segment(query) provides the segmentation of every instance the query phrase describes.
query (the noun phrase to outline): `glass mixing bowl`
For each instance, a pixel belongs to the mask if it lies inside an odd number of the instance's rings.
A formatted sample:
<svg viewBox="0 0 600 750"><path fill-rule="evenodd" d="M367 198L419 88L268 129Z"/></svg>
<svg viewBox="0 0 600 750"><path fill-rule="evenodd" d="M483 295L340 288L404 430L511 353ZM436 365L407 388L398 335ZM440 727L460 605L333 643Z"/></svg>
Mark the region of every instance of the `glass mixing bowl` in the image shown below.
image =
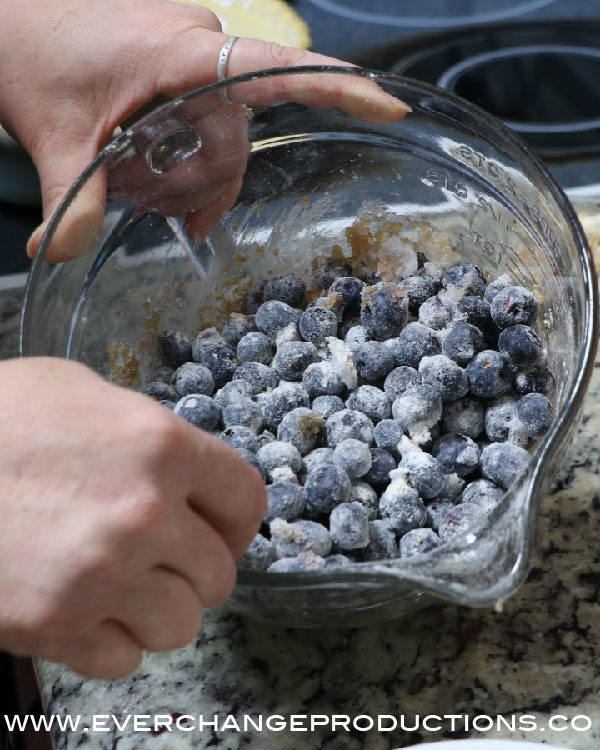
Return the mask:
<svg viewBox="0 0 600 750"><path fill-rule="evenodd" d="M413 558L292 574L242 571L228 606L245 615L295 626L353 626L400 616L439 599L474 606L495 605L512 594L525 578L529 566L536 508L557 470L574 429L593 362L598 333L596 280L586 241L572 207L537 157L497 120L467 102L423 83L355 68L306 68L264 71L211 85L171 102L138 122L103 150L70 191L48 227L30 275L22 321L21 355L53 355L80 360L114 382L137 389L160 364L155 342L159 331L178 329L191 334L209 325L221 325L232 311L243 311L246 290L256 280L292 269L311 279L326 258L370 267L386 279L393 278L404 242L444 265L473 260L491 278L503 273L535 291L540 307L540 330L557 383L556 420L523 473L484 525L427 554ZM340 111L280 101L286 77L311 74L348 86L364 85L364 78L412 106L412 114L391 125L370 125ZM96 227L92 249L69 263L50 264L43 261L49 249L58 254L62 243L86 236L62 231L85 191L106 199L103 220ZM233 104L220 98L226 90Z"/></svg>

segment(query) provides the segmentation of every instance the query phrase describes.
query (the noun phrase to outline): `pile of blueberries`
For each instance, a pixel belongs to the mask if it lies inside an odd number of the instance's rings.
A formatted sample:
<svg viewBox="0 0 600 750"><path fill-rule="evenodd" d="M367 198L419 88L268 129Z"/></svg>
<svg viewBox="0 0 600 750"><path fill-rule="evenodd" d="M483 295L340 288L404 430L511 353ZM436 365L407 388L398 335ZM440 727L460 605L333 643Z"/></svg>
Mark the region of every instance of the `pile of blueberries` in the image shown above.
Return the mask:
<svg viewBox="0 0 600 750"><path fill-rule="evenodd" d="M268 494L268 510L261 528L240 564L241 568L279 572L310 570L424 554L483 521L530 460L529 451L548 430L553 421L552 395L555 385L541 340L533 328L538 306L534 293L502 276L488 284L478 266L459 262L445 271L421 257L415 274L396 282L351 276L348 267L331 265L322 295L307 304L307 284L296 273L281 274L254 286L247 295L248 315L234 314L219 333L214 327L201 331L192 342L183 332L163 332L157 343L164 365L141 390L199 428L219 436L262 474Z"/></svg>

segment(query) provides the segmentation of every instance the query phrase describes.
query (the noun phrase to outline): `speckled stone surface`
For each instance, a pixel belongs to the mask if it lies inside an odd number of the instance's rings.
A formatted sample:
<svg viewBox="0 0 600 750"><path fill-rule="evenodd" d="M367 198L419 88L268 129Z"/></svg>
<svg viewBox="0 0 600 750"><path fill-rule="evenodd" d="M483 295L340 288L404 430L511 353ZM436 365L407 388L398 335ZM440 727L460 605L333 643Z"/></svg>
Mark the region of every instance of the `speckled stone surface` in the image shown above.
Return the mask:
<svg viewBox="0 0 600 750"><path fill-rule="evenodd" d="M206 613L204 629L195 642L181 651L147 656L138 672L130 678L110 683L86 680L57 665L39 661L37 666L48 713L82 718L78 732L52 732L56 748L119 749L215 748L222 750L388 750L422 742L465 737L509 738L548 743L574 750L600 749L600 360L586 398L581 427L552 493L541 503L537 519L536 554L528 581L500 613L447 606L429 609L405 620L357 630L323 631L293 631L244 620L219 607ZM189 732L133 732L133 715L192 715L195 728L200 716L221 726L232 716L243 727L244 716L303 715L391 715L408 727L415 726L415 716L429 714L535 716L539 727L535 731L495 732L450 731L448 721L441 732L409 731L367 732L321 729L311 732L195 729ZM19 290L0 295L0 357L15 356ZM569 717L584 714L593 719L592 731L550 731L546 720L556 713ZM130 714L129 724L120 730L108 716L102 719L110 732L91 732L92 715L114 715L121 726Z"/></svg>

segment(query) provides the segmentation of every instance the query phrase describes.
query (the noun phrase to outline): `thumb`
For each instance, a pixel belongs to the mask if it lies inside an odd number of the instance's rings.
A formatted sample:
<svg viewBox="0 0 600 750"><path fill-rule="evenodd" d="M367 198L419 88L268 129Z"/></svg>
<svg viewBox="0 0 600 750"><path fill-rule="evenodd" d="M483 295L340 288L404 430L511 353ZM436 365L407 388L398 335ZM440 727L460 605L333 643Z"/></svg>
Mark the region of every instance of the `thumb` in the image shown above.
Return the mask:
<svg viewBox="0 0 600 750"><path fill-rule="evenodd" d="M73 184L97 154L97 145L91 142L74 144L66 141L57 146L56 142L46 144L33 156L41 182L44 221L32 234L27 243L27 254L31 259L35 256L52 217ZM46 253L45 259L50 262L59 262L82 256L92 248L102 226L106 196L106 180L104 170L101 166L85 184L71 202L60 222Z"/></svg>

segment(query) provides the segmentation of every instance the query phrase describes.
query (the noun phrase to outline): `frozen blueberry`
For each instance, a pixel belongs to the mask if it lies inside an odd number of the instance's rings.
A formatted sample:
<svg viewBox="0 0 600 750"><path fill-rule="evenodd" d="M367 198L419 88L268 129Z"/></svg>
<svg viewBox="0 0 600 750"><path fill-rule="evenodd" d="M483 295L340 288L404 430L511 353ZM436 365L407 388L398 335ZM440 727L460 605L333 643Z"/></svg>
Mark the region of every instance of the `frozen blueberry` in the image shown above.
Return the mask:
<svg viewBox="0 0 600 750"><path fill-rule="evenodd" d="M345 303L341 294L337 292L331 292L326 296L317 298L310 303L307 309L315 307L322 308L329 311L335 315L337 323L339 324L343 321Z"/></svg>
<svg viewBox="0 0 600 750"><path fill-rule="evenodd" d="M272 277L266 283L264 289L264 301L278 300L285 303L293 308L299 308L304 306L306 299L307 289L305 281L293 272L289 272L284 274Z"/></svg>
<svg viewBox="0 0 600 750"><path fill-rule="evenodd" d="M471 263L459 263L448 268L442 280L442 284L444 288L454 287L460 290L464 296L469 296L474 295L479 296L483 296L487 285L482 273L478 267Z"/></svg>
<svg viewBox="0 0 600 750"><path fill-rule="evenodd" d="M254 315L245 315L234 313L223 328L222 333L223 338L232 348L236 348L240 340L250 332L257 332Z"/></svg>
<svg viewBox="0 0 600 750"><path fill-rule="evenodd" d="M290 442L304 455L316 448L324 441L325 433L325 422L308 408L299 407L285 414L277 429L277 437L279 441Z"/></svg>
<svg viewBox="0 0 600 750"><path fill-rule="evenodd" d="M324 558L309 551L307 551L292 557L285 557L277 560L268 567L268 573L296 573L322 569L326 567Z"/></svg>
<svg viewBox="0 0 600 750"><path fill-rule="evenodd" d="M449 474L456 474L458 477L463 478L468 476L478 469L479 463L479 448L475 442L467 436L454 433L450 433L443 436L436 441L433 448L433 454L436 458L444 473Z"/></svg>
<svg viewBox="0 0 600 750"><path fill-rule="evenodd" d="M303 488L298 484L287 482L281 482L267 486L267 498L268 506L264 521L268 524L276 518L281 518L286 521L291 521L299 518L303 511L305 505Z"/></svg>
<svg viewBox="0 0 600 750"><path fill-rule="evenodd" d="M477 353L483 349L483 335L479 329L473 325L467 323L456 326L446 337L442 345L442 353L463 367L467 365Z"/></svg>
<svg viewBox="0 0 600 750"><path fill-rule="evenodd" d="M490 283L487 287L484 294L484 299L490 304L496 295L500 291L507 287L512 285L512 279L507 275L502 275Z"/></svg>
<svg viewBox="0 0 600 750"><path fill-rule="evenodd" d="M454 432L462 434L475 439L483 432L485 416L485 405L478 398L468 395L463 398L446 404L444 406L441 424L443 432Z"/></svg>
<svg viewBox="0 0 600 750"><path fill-rule="evenodd" d="M270 524L271 539L275 546L278 557L293 557L304 551L310 550L316 554L325 557L331 550L331 538L329 532L322 524L307 520L301 520L291 523L276 518Z"/></svg>
<svg viewBox="0 0 600 750"><path fill-rule="evenodd" d="M324 447L315 449L303 457L302 462L302 469L304 474L307 475L320 466L329 465L333 464L333 448Z"/></svg>
<svg viewBox="0 0 600 750"><path fill-rule="evenodd" d="M519 324L528 325L533 323L537 315L538 306L537 301L533 293L524 287L516 286L508 286L496 293L490 304L491 317L498 328L503 329Z"/></svg>
<svg viewBox="0 0 600 750"><path fill-rule="evenodd" d="M213 376L210 370L202 365L191 362L186 362L177 369L174 374L174 382L176 389L180 396L183 396L195 393L211 396L214 390L215 384Z"/></svg>
<svg viewBox="0 0 600 750"><path fill-rule="evenodd" d="M157 347L162 359L164 365L175 369L192 359L192 345L190 340L184 333L177 331L163 332L158 338L157 343Z"/></svg>
<svg viewBox="0 0 600 750"><path fill-rule="evenodd" d="M237 358L239 363L252 362L259 362L266 365L270 364L273 357L273 351L271 343L268 337L263 333L256 331L245 334L240 340L237 345Z"/></svg>
<svg viewBox="0 0 600 750"><path fill-rule="evenodd" d="M254 314L264 302L264 291L266 284L266 280L261 280L252 286L247 293L246 298L246 307L249 314Z"/></svg>
<svg viewBox="0 0 600 750"><path fill-rule="evenodd" d="M391 339L386 344L394 356L395 362L397 366L407 366L417 369L423 357L438 354L440 350L440 345L433 329L429 328L418 322L413 323L409 323L397 338Z"/></svg>
<svg viewBox="0 0 600 750"><path fill-rule="evenodd" d="M371 485L365 482L357 482L352 489L352 500L361 504L366 509L368 520L371 521L377 517L378 507L378 495Z"/></svg>
<svg viewBox="0 0 600 750"><path fill-rule="evenodd" d="M350 394L346 402L347 408L365 413L374 423L376 423L391 416L391 400L387 393L374 386L366 385L358 388Z"/></svg>
<svg viewBox="0 0 600 750"><path fill-rule="evenodd" d="M482 450L480 461L481 472L484 477L507 489L526 467L530 460L530 455L526 450L512 443L501 443L495 442L488 445Z"/></svg>
<svg viewBox="0 0 600 750"><path fill-rule="evenodd" d="M329 361L321 361L309 365L302 375L302 384L311 399L325 395L338 395L345 392L346 387L342 377L339 371L333 363Z"/></svg>
<svg viewBox="0 0 600 750"><path fill-rule="evenodd" d="M351 275L352 269L348 264L338 260L321 256L313 259L313 279L315 287L324 289L328 289L336 279L349 276Z"/></svg>
<svg viewBox="0 0 600 750"><path fill-rule="evenodd" d="M304 340L310 342L316 346L323 346L326 342L327 337L335 337L337 334L338 321L335 313L323 307L315 306L307 309L301 316L299 323L300 332Z"/></svg>
<svg viewBox="0 0 600 750"><path fill-rule="evenodd" d="M414 315L418 314L419 307L429 298L433 296L439 291L440 283L433 278L426 274L419 276L411 276L406 278L403 282L409 302L409 312Z"/></svg>
<svg viewBox="0 0 600 750"><path fill-rule="evenodd" d="M169 411L173 411L175 406L175 402L168 399L162 399L157 402L161 405L169 410Z"/></svg>
<svg viewBox="0 0 600 750"><path fill-rule="evenodd" d="M298 310L289 306L285 303L277 300L272 300L262 304L256 312L255 316L257 329L274 339L280 331L281 331L291 324L298 322L302 313Z"/></svg>
<svg viewBox="0 0 600 750"><path fill-rule="evenodd" d="M451 508L440 520L438 526L438 534L441 541L444 542L461 534L465 533L482 522L486 515L484 509L473 503L468 504L460 504Z"/></svg>
<svg viewBox="0 0 600 750"><path fill-rule="evenodd" d="M339 396L331 395L325 395L323 396L318 396L312 401L311 408L315 414L316 414L326 421L331 415L346 408L343 401Z"/></svg>
<svg viewBox="0 0 600 750"><path fill-rule="evenodd" d="M393 400L402 394L409 388L417 385L421 385L423 381L422 377L416 369L406 366L400 366L391 371L386 378L383 386L384 390L390 397Z"/></svg>
<svg viewBox="0 0 600 750"><path fill-rule="evenodd" d="M281 378L287 381L301 381L305 371L317 358L317 351L315 346L311 343L303 341L284 343L279 346L272 363L273 368Z"/></svg>
<svg viewBox="0 0 600 750"><path fill-rule="evenodd" d="M369 542L362 552L362 559L365 561L372 561L392 559L399 557L399 552L394 531L387 521L379 519L371 521L368 525Z"/></svg>
<svg viewBox="0 0 600 750"><path fill-rule="evenodd" d="M444 502L444 501L454 503L458 502L465 486L465 481L459 477L456 473L446 473L444 476L444 485L438 499L439 501Z"/></svg>
<svg viewBox="0 0 600 750"><path fill-rule="evenodd" d="M351 498L352 488L350 480L344 470L336 464L332 463L320 465L308 474L304 486L306 506L307 512L314 516L330 513L339 504L347 501Z"/></svg>
<svg viewBox="0 0 600 750"><path fill-rule="evenodd" d="M179 397L172 385L158 381L146 383L140 390L140 392L158 401L167 400L174 401Z"/></svg>
<svg viewBox="0 0 600 750"><path fill-rule="evenodd" d="M309 403L308 395L300 384L287 382L281 384L270 391L257 394L257 401L263 413L263 422L268 430L275 432L284 416L286 414L296 408L301 407L307 407Z"/></svg>
<svg viewBox="0 0 600 750"><path fill-rule="evenodd" d="M501 333L498 340L498 348L507 358L513 367L527 367L536 365L542 360L543 354L543 345L538 335L528 325L518 324L504 329Z"/></svg>
<svg viewBox="0 0 600 750"><path fill-rule="evenodd" d="M278 383L278 375L273 369L268 366L258 362L245 362L236 367L232 378L234 381L239 380L243 380L250 386L251 394L254 396L262 392L276 387Z"/></svg>
<svg viewBox="0 0 600 750"><path fill-rule="evenodd" d="M431 499L440 495L445 483L444 470L435 457L417 448L405 450L409 443L408 438L403 438L400 444L400 449L402 457L397 469L404 470L409 482L417 492L421 498Z"/></svg>
<svg viewBox="0 0 600 750"><path fill-rule="evenodd" d="M235 425L227 428L221 433L220 438L225 442L235 448L240 447L252 453L256 453L259 446L257 436L254 431L248 427L241 425Z"/></svg>
<svg viewBox="0 0 600 750"><path fill-rule="evenodd" d="M267 570L272 563L274 563L277 557L273 543L260 534L256 534L245 554L237 563L239 568L243 570L249 570L262 571Z"/></svg>
<svg viewBox="0 0 600 750"><path fill-rule="evenodd" d="M462 503L471 503L482 506L483 510L490 510L497 505L503 500L505 493L503 488L486 479L479 479L467 485L462 493L461 500Z"/></svg>
<svg viewBox="0 0 600 750"><path fill-rule="evenodd" d="M215 404L220 408L223 408L228 405L231 401L235 401L243 397L250 397L252 394L252 390L250 386L246 381L240 380L235 380L225 384L215 395L214 400Z"/></svg>
<svg viewBox="0 0 600 750"><path fill-rule="evenodd" d="M365 287L362 292L361 313L361 322L371 338L381 341L393 337L398 336L405 326L408 318L408 299L403 286L388 282L381 282L373 286Z"/></svg>
<svg viewBox="0 0 600 750"><path fill-rule="evenodd" d="M354 351L362 344L369 340L369 336L365 328L361 325L354 325L349 328L344 336L344 340L351 350Z"/></svg>
<svg viewBox="0 0 600 750"><path fill-rule="evenodd" d="M351 560L343 554L335 554L325 557L325 568L332 568L345 566L351 564Z"/></svg>
<svg viewBox="0 0 600 750"><path fill-rule="evenodd" d="M363 480L374 487L380 490L388 484L390 480L390 473L397 468L397 464L396 460L391 453L381 448L371 448L371 466L367 473L363 476Z"/></svg>
<svg viewBox="0 0 600 750"><path fill-rule="evenodd" d="M436 388L439 392L443 401L453 401L466 395L469 387L466 371L450 358L444 355L424 356L419 365L419 372L423 378L423 382Z"/></svg>
<svg viewBox="0 0 600 750"><path fill-rule="evenodd" d="M222 417L225 428L232 426L244 426L249 428L256 434L262 427L263 422L261 408L251 399L246 397L235 401L230 402L222 411Z"/></svg>
<svg viewBox="0 0 600 750"><path fill-rule="evenodd" d="M211 339L202 339L202 332L196 339L192 347L193 360L209 369L214 379L215 387L220 388L232 378L237 366L237 360L234 350L217 335ZM217 339L221 339L222 343Z"/></svg>
<svg viewBox="0 0 600 750"><path fill-rule="evenodd" d="M212 327L203 330L197 335L192 344L192 359L196 362L201 363L204 357L215 348L219 348L228 345L224 338L219 334L216 328Z"/></svg>
<svg viewBox="0 0 600 750"><path fill-rule="evenodd" d="M364 507L356 502L338 504L331 512L330 519L330 532L332 541L341 549L358 549L366 547L369 541L369 529L367 513Z"/></svg>
<svg viewBox="0 0 600 750"><path fill-rule="evenodd" d="M468 324L472 325L481 331L485 337L492 341L497 334L497 329L492 320L491 316L489 303L483 298L479 296L466 296L459 300L452 314L452 323L457 325Z"/></svg>
<svg viewBox="0 0 600 750"><path fill-rule="evenodd" d="M384 419L375 426L374 433L374 439L377 447L383 449L391 454L394 458L399 459L398 444L404 434L404 427L398 420L392 419Z"/></svg>
<svg viewBox="0 0 600 750"><path fill-rule="evenodd" d="M178 401L174 409L174 413L194 425L205 430L210 431L214 429L218 424L221 417L221 411L211 398L205 395L193 395L185 396Z"/></svg>
<svg viewBox="0 0 600 750"><path fill-rule="evenodd" d="M519 400L516 406L517 415L524 427L528 435L533 438L537 438L541 437L549 430L553 420L553 409L551 404L547 397L538 393L532 393L524 396Z"/></svg>
<svg viewBox="0 0 600 750"><path fill-rule="evenodd" d="M270 443L276 440L275 435L271 432L267 430L264 430L256 436L257 444L257 450Z"/></svg>
<svg viewBox="0 0 600 750"><path fill-rule="evenodd" d="M344 470L350 479L357 479L364 476L369 470L372 462L371 453L368 446L360 441L352 438L349 438L338 443L334 450L333 457L333 461Z"/></svg>
<svg viewBox="0 0 600 750"><path fill-rule="evenodd" d="M419 322L428 327L437 330L445 328L449 322L451 317L451 313L441 300L436 296L427 300L420 306L418 316Z"/></svg>
<svg viewBox="0 0 600 750"><path fill-rule="evenodd" d="M274 469L286 466L291 468L293 472L297 474L300 470L302 465L302 457L298 450L290 443L278 441L272 441L259 449L256 455L266 477L271 479L271 473Z"/></svg>
<svg viewBox="0 0 600 750"><path fill-rule="evenodd" d="M361 295L362 291L365 286L364 282L357 278L351 276L349 277L341 277L335 280L329 288L330 293L334 292L340 294L343 300L345 314L354 316L360 314L361 300Z"/></svg>
<svg viewBox="0 0 600 750"><path fill-rule="evenodd" d="M440 523L443 519L455 506L453 502L446 500L437 500L427 505L426 514L427 512L427 523L434 531L438 531Z"/></svg>
<svg viewBox="0 0 600 750"><path fill-rule="evenodd" d="M433 427L440 419L442 415L442 398L438 389L428 384L424 384L407 389L402 395L395 399L392 405L392 414L395 419L400 422L414 439L420 442L424 442L430 439L429 429Z"/></svg>
<svg viewBox="0 0 600 750"><path fill-rule="evenodd" d="M374 436L374 429L372 421L362 412L345 409L332 415L326 422L327 440L329 447L334 448L342 441L351 438L358 440L370 446L373 442Z"/></svg>
<svg viewBox="0 0 600 750"><path fill-rule="evenodd" d="M357 346L354 352L354 358L358 375L369 383L378 383L383 382L386 377L396 366L394 357L392 353L385 344L379 341L367 341Z"/></svg>
<svg viewBox="0 0 600 750"><path fill-rule="evenodd" d="M551 372L545 368L538 368L523 372L519 372L515 375L513 385L517 394L521 396L531 393L541 393L542 395L549 396L553 393L555 385L555 381Z"/></svg>
<svg viewBox="0 0 600 750"><path fill-rule="evenodd" d="M485 350L477 355L474 360L467 365L466 371L471 392L475 395L482 398L492 398L502 394L511 388L512 374L508 360L502 353L494 350Z"/></svg>
<svg viewBox="0 0 600 750"><path fill-rule="evenodd" d="M427 511L423 502L419 497L417 491L406 483L402 472L398 477L392 477L393 480L380 498L380 514L382 519L387 521L397 533L402 535L412 529L424 526L427 520Z"/></svg>
<svg viewBox="0 0 600 750"><path fill-rule="evenodd" d="M485 429L488 439L492 442L499 442L510 441L525 446L528 441L528 437L523 426L517 416L516 401L515 397L511 395L505 395L490 402L486 410L485 421Z"/></svg>
<svg viewBox="0 0 600 750"><path fill-rule="evenodd" d="M418 554L423 554L431 551L439 546L440 540L437 534L431 528L417 528L409 531L401 537L399 544L400 557L405 558Z"/></svg>

